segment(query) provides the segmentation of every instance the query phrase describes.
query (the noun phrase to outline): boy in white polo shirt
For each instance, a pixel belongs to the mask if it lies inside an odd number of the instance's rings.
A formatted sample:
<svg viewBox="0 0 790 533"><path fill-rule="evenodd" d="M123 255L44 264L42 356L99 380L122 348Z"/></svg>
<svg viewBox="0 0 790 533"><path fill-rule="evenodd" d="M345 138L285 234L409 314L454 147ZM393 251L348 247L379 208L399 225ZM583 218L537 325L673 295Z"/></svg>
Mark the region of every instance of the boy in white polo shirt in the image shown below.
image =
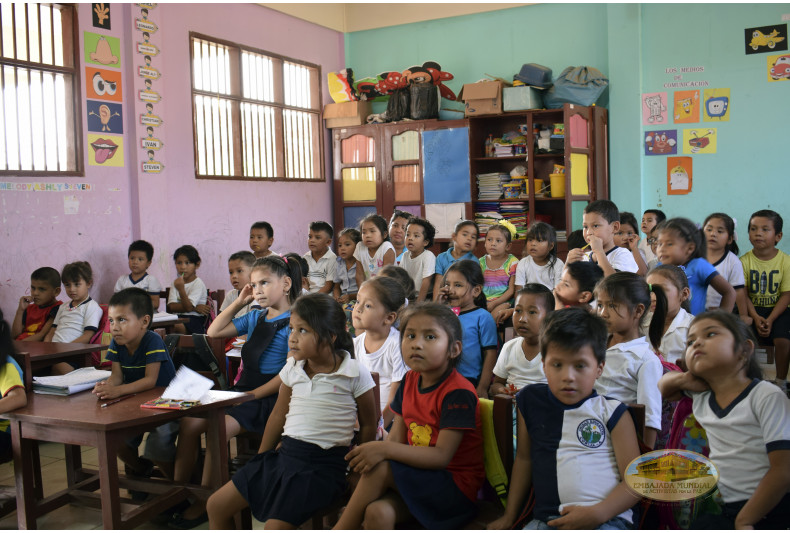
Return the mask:
<svg viewBox="0 0 790 533"><path fill-rule="evenodd" d="M589 204L584 208L583 217L583 234L590 247L591 251L585 252L583 248L577 248L569 251L566 260L566 264L581 260L594 262L600 266L606 277L618 271L637 273L638 267L630 250L616 246L614 242L614 233L620 230L620 212L616 205L608 200L597 200Z"/></svg>
<svg viewBox="0 0 790 533"><path fill-rule="evenodd" d="M310 224L308 238L308 244L309 252L302 257L307 261L309 269L308 275L309 281L309 292L331 293L334 283L336 271L336 254L329 249L333 238L333 227L325 221L315 221Z"/></svg>

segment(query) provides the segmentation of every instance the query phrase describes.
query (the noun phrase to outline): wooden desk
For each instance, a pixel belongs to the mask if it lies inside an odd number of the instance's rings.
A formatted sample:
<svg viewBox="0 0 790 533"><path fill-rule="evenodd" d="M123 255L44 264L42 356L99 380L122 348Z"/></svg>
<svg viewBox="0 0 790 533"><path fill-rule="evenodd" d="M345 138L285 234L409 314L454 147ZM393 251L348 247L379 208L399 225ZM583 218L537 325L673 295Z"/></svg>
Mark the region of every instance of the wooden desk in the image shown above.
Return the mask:
<svg viewBox="0 0 790 533"><path fill-rule="evenodd" d="M163 320L152 322L151 329L155 330L158 329L164 329L166 334L174 333L174 329L177 324L185 324L189 322L189 318L183 318L179 317L175 319Z"/></svg>
<svg viewBox="0 0 790 533"><path fill-rule="evenodd" d="M26 390L28 380L32 380L32 373L37 370L48 367L59 362L76 362L85 366L93 366L92 353L106 349L108 345L80 343L67 343L36 341L14 341L14 349L21 354L27 354L24 358L25 364L23 368Z"/></svg>
<svg viewBox="0 0 790 533"><path fill-rule="evenodd" d="M23 529L36 528L36 518L65 504L76 502L101 509L104 529L132 529L183 500L191 493L203 499L228 480L228 453L224 420L225 407L253 399L252 395L194 407L188 410L142 409L139 404L162 395L164 388L159 387L104 408L94 395L87 391L67 397L31 395L27 406L4 415L11 423L11 428L17 498L18 528ZM207 488L161 480L128 479L118 473L117 451L129 437L185 416L201 416L208 419L207 446L211 446L217 460L206 468L213 468L213 478L219 480L216 487ZM35 494L32 441L52 441L66 444L67 489L43 499ZM80 445L97 447L99 471L81 468ZM120 496L120 488L145 491L156 494L155 498L139 506Z"/></svg>

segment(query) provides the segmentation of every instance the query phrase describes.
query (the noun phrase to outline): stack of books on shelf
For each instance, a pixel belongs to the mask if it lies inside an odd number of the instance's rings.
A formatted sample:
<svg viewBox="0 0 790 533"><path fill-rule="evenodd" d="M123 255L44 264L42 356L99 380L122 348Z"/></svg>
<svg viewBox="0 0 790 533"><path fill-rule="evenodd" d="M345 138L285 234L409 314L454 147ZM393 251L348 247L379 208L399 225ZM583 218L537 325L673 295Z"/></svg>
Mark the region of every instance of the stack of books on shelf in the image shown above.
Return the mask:
<svg viewBox="0 0 790 533"><path fill-rule="evenodd" d="M499 222L504 217L498 212L499 204L496 202L479 202L475 204L476 211L475 214L475 222L478 224L480 231L479 237L486 235L489 228Z"/></svg>
<svg viewBox="0 0 790 533"><path fill-rule="evenodd" d="M493 172L495 173L477 174L478 196L478 200L497 200L501 198L503 194L502 183L510 181L510 177L508 173L503 173Z"/></svg>
<svg viewBox="0 0 790 533"><path fill-rule="evenodd" d="M527 202L513 201L509 201L507 202L502 202L500 205L499 211L503 218L513 224L516 228L516 239L524 239L526 235L528 220L527 214L528 206Z"/></svg>
<svg viewBox="0 0 790 533"><path fill-rule="evenodd" d="M567 234L565 230L557 230L556 232L558 241L567 241Z"/></svg>
<svg viewBox="0 0 790 533"><path fill-rule="evenodd" d="M494 157L510 157L514 155L513 145L507 144L494 143Z"/></svg>

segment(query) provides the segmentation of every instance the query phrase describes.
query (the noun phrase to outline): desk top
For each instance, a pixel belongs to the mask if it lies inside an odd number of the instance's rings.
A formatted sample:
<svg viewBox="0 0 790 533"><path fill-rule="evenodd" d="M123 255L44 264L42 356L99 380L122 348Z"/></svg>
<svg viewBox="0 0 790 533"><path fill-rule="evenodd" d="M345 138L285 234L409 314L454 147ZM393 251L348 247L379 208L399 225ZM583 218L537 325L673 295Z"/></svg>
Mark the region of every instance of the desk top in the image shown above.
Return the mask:
<svg viewBox="0 0 790 533"><path fill-rule="evenodd" d="M210 410L245 402L254 398L251 394L236 398L196 406L186 410L173 410L141 408L142 403L160 397L164 391L165 387L157 387L103 408L100 405L107 402L99 400L89 390L64 397L52 395L29 394L27 406L5 414L5 418L44 425L108 431L144 425L158 425L187 416L197 415Z"/></svg>
<svg viewBox="0 0 790 533"><path fill-rule="evenodd" d="M17 352L26 352L30 354L31 359L38 360L45 360L49 358L55 358L73 355L80 355L103 350L109 347L108 345L81 343L68 343L37 341L14 341L14 347Z"/></svg>

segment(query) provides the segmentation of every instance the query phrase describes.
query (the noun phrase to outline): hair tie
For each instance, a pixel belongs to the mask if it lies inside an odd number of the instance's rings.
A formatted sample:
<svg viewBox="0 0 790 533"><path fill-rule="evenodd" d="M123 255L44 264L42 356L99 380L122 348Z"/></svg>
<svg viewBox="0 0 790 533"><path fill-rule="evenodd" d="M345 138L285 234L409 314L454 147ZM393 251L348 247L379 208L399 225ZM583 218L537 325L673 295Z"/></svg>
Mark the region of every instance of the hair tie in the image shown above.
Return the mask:
<svg viewBox="0 0 790 533"><path fill-rule="evenodd" d="M652 285L648 283L647 285L650 293L651 291L652 293L653 289Z"/></svg>
<svg viewBox="0 0 790 533"><path fill-rule="evenodd" d="M287 257L282 257L283 260L285 264L288 264L288 260Z"/></svg>
<svg viewBox="0 0 790 533"><path fill-rule="evenodd" d="M517 234L517 230L515 226L510 222L506 220L499 220L498 225L504 226L509 232L511 236L511 239L515 239Z"/></svg>

